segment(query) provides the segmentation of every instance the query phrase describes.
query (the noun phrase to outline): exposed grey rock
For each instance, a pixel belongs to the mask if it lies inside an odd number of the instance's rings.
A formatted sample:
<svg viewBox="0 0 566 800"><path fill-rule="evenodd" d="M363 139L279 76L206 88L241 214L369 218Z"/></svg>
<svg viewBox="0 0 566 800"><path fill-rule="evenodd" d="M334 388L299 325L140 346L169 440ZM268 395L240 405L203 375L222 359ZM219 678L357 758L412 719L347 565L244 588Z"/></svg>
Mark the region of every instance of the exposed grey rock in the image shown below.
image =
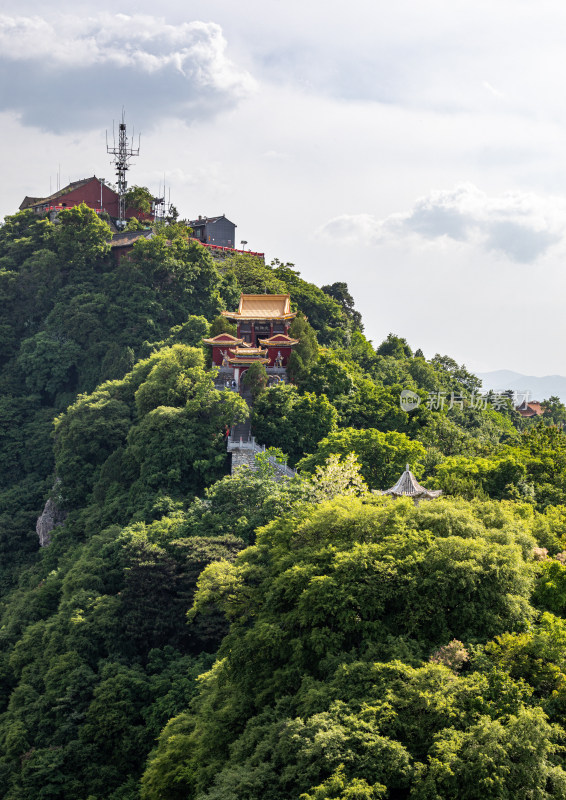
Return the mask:
<svg viewBox="0 0 566 800"><path fill-rule="evenodd" d="M50 543L51 533L55 528L63 523L67 515L66 512L61 510L50 497L46 503L43 511L36 523L36 530L39 540L40 547L46 546Z"/></svg>

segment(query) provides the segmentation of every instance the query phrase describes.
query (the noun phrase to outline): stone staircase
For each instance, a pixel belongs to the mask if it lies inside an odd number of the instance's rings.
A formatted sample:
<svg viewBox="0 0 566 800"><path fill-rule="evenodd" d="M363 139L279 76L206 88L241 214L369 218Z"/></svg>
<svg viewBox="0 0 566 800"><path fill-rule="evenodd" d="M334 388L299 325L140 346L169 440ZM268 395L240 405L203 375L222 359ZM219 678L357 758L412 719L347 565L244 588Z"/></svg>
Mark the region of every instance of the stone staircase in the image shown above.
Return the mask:
<svg viewBox="0 0 566 800"><path fill-rule="evenodd" d="M251 433L251 424L250 417L245 421L232 426L227 442L227 450L232 455L231 466L231 475L238 467L245 466L253 471L257 471L258 467L255 457L258 453L265 452L266 447L257 443ZM278 462L274 457L270 456L266 460L274 468L276 479L287 478L293 478L297 472L283 463ZM252 401L251 394L244 389L241 394L248 404L252 409Z"/></svg>
<svg viewBox="0 0 566 800"><path fill-rule="evenodd" d="M244 422L235 424L231 429L230 434L229 441L240 441L238 440L248 441L251 437L251 426L250 417Z"/></svg>

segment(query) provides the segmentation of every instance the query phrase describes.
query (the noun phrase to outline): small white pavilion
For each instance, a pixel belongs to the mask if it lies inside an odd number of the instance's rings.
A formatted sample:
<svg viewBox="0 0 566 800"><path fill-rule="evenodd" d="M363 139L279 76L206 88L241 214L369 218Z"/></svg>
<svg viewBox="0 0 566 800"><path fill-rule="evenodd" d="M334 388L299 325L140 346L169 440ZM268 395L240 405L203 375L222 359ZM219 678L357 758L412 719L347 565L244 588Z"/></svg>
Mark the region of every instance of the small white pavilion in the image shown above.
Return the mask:
<svg viewBox="0 0 566 800"><path fill-rule="evenodd" d="M419 484L409 468L408 463L405 470L395 485L387 490L374 490L374 493L381 495L391 495L395 497L410 497L417 506L422 501L436 499L442 495L442 490L429 490Z"/></svg>

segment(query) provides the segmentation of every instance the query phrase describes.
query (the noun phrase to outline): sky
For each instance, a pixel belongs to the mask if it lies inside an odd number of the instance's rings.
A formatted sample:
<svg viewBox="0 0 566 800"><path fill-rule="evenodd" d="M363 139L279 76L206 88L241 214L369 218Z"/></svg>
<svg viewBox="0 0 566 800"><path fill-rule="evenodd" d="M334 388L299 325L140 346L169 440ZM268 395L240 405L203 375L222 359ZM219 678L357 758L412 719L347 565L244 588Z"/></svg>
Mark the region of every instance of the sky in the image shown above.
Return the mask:
<svg viewBox="0 0 566 800"><path fill-rule="evenodd" d="M447 354L474 371L508 369L532 375L566 374L564 343L566 339L566 104L564 97L566 6L561 0L473 0L397 0L395 5L378 0L284 0L210 0L206 3L88 0L5 3L0 15L1 216L15 212L25 195L45 196L58 185L92 175L115 180L104 137L125 110L128 132L141 132L141 149L129 172L129 185L146 185L156 195L164 183L182 219L223 214L237 224L237 240L273 259L294 263L304 278L320 285L346 280L364 319L366 335L377 345L392 331L429 356Z"/></svg>

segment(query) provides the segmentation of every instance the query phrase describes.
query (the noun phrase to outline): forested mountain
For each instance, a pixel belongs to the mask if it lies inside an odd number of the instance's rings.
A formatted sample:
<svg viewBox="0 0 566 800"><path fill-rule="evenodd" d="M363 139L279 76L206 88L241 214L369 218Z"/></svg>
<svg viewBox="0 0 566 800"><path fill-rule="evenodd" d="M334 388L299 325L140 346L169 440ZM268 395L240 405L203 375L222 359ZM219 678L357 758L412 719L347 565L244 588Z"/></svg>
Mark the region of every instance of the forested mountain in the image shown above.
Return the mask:
<svg viewBox="0 0 566 800"><path fill-rule="evenodd" d="M178 225L162 226L118 262L109 250L109 228L84 206L62 212L56 225L25 211L8 218L0 229L0 553L0 797L10 800L333 800L566 797L566 465L565 408L553 399L540 420L522 420L505 396L482 395L480 381L447 355L428 358L392 333L376 348L368 339L345 282L319 288L303 279L293 265L236 255L217 262ZM250 413L239 394L217 390L202 339L231 327L218 312L237 306L240 293L289 293L297 315L290 332L299 342L289 367L292 383L266 388L258 378L251 420L256 438L298 468L297 478L279 481L266 459L230 475L225 429ZM445 493L441 499L418 505L371 492L392 486L409 462L420 481ZM64 518L40 549L34 523L50 496ZM411 410L400 407L401 391L419 396Z"/></svg>

